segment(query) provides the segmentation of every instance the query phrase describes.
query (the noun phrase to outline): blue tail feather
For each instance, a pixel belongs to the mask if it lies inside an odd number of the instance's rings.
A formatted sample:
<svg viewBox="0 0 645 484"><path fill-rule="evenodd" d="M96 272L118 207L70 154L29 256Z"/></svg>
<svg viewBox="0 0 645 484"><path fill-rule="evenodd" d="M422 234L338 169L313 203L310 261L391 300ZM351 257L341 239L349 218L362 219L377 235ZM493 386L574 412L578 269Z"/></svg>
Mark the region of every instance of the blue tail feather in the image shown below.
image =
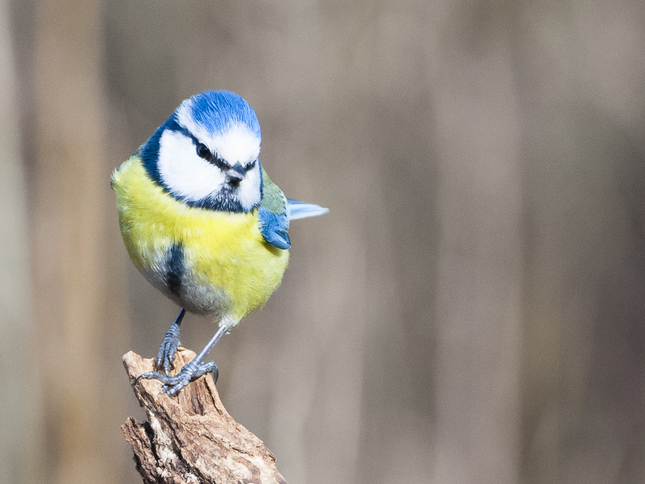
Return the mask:
<svg viewBox="0 0 645 484"><path fill-rule="evenodd" d="M289 220L293 220L322 215L328 213L328 209L318 205L302 202L292 199L287 198L287 214Z"/></svg>

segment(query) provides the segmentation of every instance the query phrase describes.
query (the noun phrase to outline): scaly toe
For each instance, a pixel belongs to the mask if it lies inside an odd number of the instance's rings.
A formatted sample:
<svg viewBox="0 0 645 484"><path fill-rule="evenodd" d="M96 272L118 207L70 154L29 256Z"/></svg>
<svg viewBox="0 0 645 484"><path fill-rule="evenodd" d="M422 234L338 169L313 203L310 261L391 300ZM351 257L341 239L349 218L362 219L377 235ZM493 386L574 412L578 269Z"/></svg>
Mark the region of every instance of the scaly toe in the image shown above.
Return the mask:
<svg viewBox="0 0 645 484"><path fill-rule="evenodd" d="M212 372L215 383L217 381L219 373L217 366L214 361L210 361L199 364L193 361L185 365L177 375L173 376L168 376L155 371L144 373L138 376L135 380L135 384L142 379L157 379L163 383L162 390L166 395L171 396L175 395L192 381L198 378L208 372Z"/></svg>

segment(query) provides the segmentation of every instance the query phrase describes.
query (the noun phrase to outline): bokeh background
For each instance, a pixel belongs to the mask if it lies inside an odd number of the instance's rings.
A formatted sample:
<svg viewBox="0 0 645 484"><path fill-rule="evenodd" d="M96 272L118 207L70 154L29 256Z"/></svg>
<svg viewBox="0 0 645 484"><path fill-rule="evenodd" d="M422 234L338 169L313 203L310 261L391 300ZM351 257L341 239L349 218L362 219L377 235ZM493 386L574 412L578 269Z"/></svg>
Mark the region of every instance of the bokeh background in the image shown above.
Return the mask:
<svg viewBox="0 0 645 484"><path fill-rule="evenodd" d="M642 483L645 477L645 4L640 0L270 0L266 1L86 0L0 0L0 460L1 483L140 483L119 427L129 414L142 419L120 361L129 349L152 357L177 310L134 272L120 238L109 176L186 97L206 89L230 89L248 98L263 128L262 163L288 196L329 206L330 215L293 223L291 264L279 292L216 346L222 399L233 416L262 439L276 455L279 469L291 484L344 483ZM199 350L216 328L212 322L190 315L183 325L182 342Z"/></svg>

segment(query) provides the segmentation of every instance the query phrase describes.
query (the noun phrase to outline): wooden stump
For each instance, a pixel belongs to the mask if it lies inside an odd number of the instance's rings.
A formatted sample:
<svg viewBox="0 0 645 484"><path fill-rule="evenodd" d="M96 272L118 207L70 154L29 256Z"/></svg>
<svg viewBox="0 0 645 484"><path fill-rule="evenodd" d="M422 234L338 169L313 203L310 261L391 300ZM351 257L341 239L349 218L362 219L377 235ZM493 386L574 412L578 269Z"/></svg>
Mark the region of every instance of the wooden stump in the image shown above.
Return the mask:
<svg viewBox="0 0 645 484"><path fill-rule="evenodd" d="M157 380L141 380L132 387L149 420L140 423L130 416L122 427L126 439L132 447L137 468L145 483L177 484L182 483L227 483L288 484L277 469L274 455L265 447L262 441L232 418L223 406L210 373L192 382L174 397L169 397L161 391L161 383ZM152 359L144 359L130 351L122 358L131 382L142 373L153 370L154 364ZM180 368L195 357L195 353L181 348L176 355L175 366Z"/></svg>

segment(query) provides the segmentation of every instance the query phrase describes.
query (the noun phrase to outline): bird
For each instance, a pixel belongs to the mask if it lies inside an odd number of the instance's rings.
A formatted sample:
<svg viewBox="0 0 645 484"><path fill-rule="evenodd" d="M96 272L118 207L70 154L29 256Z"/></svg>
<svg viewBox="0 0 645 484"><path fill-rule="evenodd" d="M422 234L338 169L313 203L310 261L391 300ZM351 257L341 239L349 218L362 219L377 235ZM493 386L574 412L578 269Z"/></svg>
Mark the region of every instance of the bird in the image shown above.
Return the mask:
<svg viewBox="0 0 645 484"><path fill-rule="evenodd" d="M156 371L144 373L136 379L156 379L161 381L163 393L173 396L192 381L208 372L217 380L219 372L215 361L205 361L209 353L222 336L237 326L246 315L264 304L280 284L288 262L291 243L288 233L290 220L323 215L329 211L324 207L287 198L277 185L273 183L260 163L261 130L255 111L244 98L230 91L208 90L184 100L168 118L111 176L111 187L115 192L121 233L130 259L144 278L182 309L164 336L155 361ZM217 331L196 357L171 376L175 355L180 344L180 326L187 311L212 317L218 325Z"/></svg>

